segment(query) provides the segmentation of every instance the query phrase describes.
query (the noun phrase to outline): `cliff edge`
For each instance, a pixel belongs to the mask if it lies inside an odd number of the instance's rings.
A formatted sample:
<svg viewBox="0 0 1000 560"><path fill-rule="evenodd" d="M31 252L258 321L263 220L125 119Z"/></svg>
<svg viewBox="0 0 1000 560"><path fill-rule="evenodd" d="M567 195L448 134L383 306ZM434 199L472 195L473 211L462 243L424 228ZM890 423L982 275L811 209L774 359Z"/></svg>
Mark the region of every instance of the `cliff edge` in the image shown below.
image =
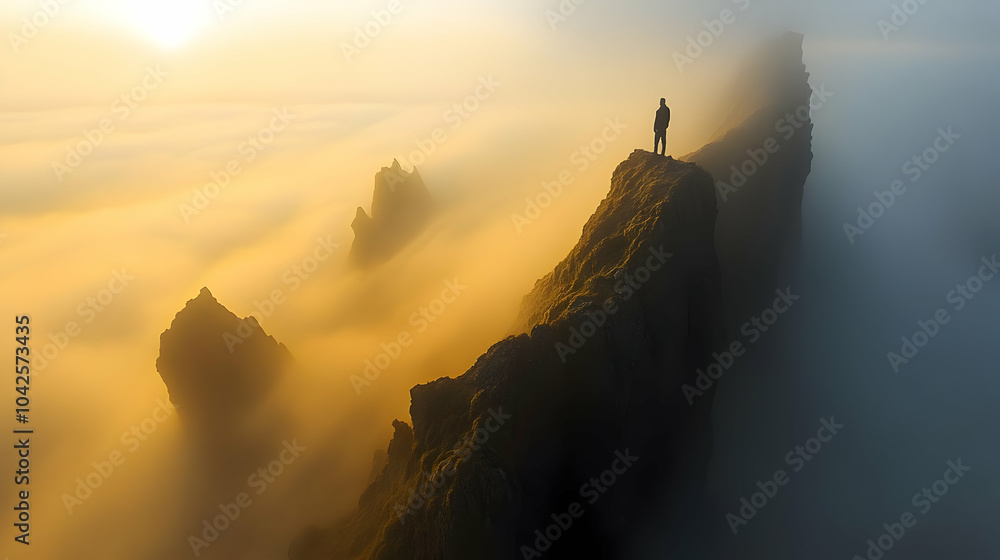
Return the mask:
<svg viewBox="0 0 1000 560"><path fill-rule="evenodd" d="M395 433L352 517L333 527L313 530L291 545L292 560L345 559L399 560L553 558L630 558L646 512L655 511L665 533L684 524L686 508L695 500L710 458L712 390L690 403L681 390L726 342L734 320L779 278L799 228L802 191L812 158L809 113L777 152L742 183L737 198L722 197L729 166L741 166L748 153L776 133L776 121L809 101L810 92L802 60L802 35L790 34L764 47L748 65L747 83L736 83L733 113L711 144L682 161L637 151L615 169L608 194L583 229L579 243L523 300L516 334L494 345L463 375L416 386L411 391L411 424L394 421Z"/></svg>

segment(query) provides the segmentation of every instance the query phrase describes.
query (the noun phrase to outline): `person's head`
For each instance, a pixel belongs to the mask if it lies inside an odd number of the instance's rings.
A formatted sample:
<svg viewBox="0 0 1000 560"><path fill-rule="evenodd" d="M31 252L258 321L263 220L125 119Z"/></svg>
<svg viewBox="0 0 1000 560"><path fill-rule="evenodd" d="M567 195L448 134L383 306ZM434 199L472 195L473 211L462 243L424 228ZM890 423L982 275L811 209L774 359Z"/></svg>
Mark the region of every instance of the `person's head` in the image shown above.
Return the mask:
<svg viewBox="0 0 1000 560"><path fill-rule="evenodd" d="M665 98L661 98L660 102L660 106L664 106L666 105L666 101Z"/></svg>

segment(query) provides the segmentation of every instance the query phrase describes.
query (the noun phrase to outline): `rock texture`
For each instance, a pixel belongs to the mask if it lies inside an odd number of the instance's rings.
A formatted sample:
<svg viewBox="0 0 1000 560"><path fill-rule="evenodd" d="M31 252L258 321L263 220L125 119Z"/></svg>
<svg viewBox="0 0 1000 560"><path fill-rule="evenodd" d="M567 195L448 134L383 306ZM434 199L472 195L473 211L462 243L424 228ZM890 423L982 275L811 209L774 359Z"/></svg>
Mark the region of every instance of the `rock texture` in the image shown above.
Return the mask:
<svg viewBox="0 0 1000 560"><path fill-rule="evenodd" d="M634 540L647 512L655 510L665 532L683 526L705 473L711 446L710 413L712 390L690 404L681 390L728 340L733 320L756 294L771 289L800 223L798 209L811 155L807 121L720 211L717 185L730 165L741 165L747 153L775 134L777 116L793 111L809 93L801 60L801 36L790 35L765 48L748 67L762 72L734 89L742 101L716 140L689 158L701 165L636 151L615 170L608 195L585 226L579 244L524 298L516 334L492 346L465 374L420 385L411 389L411 426L396 420L395 433L377 474L359 502L358 514L333 527L313 531L292 544L292 560L345 559L408 560L538 558L635 558ZM582 488L615 464L618 453L639 457L593 502ZM576 502L586 511L549 546L539 536ZM470 452L465 442L471 438L478 443ZM496 418L508 416L498 428Z"/></svg>
<svg viewBox="0 0 1000 560"><path fill-rule="evenodd" d="M428 222L433 212L433 201L418 171L407 172L402 169L398 161L394 160L391 167L383 167L376 176L370 217L360 206L352 225L355 235L349 257L352 263L362 266L375 265L389 258L414 238Z"/></svg>
<svg viewBox="0 0 1000 560"><path fill-rule="evenodd" d="M560 554L619 550L631 516L640 515L658 482L682 479L704 464L707 401L691 408L679 389L706 360L717 339L718 272L712 243L716 210L712 177L695 165L636 151L613 175L611 191L584 229L583 237L567 258L527 296L522 318L530 332L497 343L463 377L443 378L411 390L413 429L398 422L384 469L361 499L359 516L340 527L308 536L294 546L292 558L520 558L519 546L533 543L533 532L551 523L551 514L565 511L583 483L611 466L617 450L641 457L633 469L576 524L583 525L560 540ZM512 416L479 449L464 457L455 446L487 425L494 412ZM415 499L410 492L429 478L444 481L429 499ZM415 506L401 516L399 506Z"/></svg>

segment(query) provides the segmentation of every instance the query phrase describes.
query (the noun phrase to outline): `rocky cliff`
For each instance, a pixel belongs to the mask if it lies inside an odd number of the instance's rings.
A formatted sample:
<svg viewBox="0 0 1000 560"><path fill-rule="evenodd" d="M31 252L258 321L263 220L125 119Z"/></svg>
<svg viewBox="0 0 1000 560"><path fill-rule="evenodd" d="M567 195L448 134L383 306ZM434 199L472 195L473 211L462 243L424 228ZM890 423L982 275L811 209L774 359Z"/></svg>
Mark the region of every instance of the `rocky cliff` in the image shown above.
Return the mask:
<svg viewBox="0 0 1000 560"><path fill-rule="evenodd" d="M333 530L314 533L293 547L292 558L514 558L522 545L532 545L534 531L551 524L550 514L564 512L583 482L611 467L618 452L640 458L614 489L594 505L559 542L562 553L618 549L630 516L640 514L658 482L674 480L704 461L705 441L692 434L703 434L708 405L687 406L680 388L704 362L717 340L718 271L712 243L716 210L712 178L696 165L637 151L615 171L610 193L584 228L584 236L566 259L527 297L523 317L531 332L496 343L463 377L442 379L411 389L413 428L398 421L385 466L361 500L359 517Z"/></svg>
<svg viewBox="0 0 1000 560"><path fill-rule="evenodd" d="M715 181L719 214L716 225L715 244L722 273L727 315L731 325L746 321L776 289L785 287L789 274L789 264L797 253L801 228L801 208L804 184L811 170L812 152L811 89L802 56L803 35L789 33L766 45L742 66L742 73L734 82L728 105L732 108L711 143L682 159L694 162L711 173Z"/></svg>
<svg viewBox="0 0 1000 560"><path fill-rule="evenodd" d="M802 189L811 158L808 115L779 151L741 184L737 197L723 199L718 183L730 165L740 166L750 151L774 135L777 116L793 112L809 94L802 62L801 36L789 35L765 48L747 67L765 72L734 88L742 99L714 142L682 161L636 151L614 171L608 195L584 227L580 242L524 299L518 322L519 333L494 345L463 375L419 385L411 389L411 426L398 420L386 456L379 462L355 516L334 527L313 531L292 544L291 559L404 559L621 558L634 557L634 541L647 512L655 511L664 532L683 524L705 472L711 446L710 413L712 390L690 404L681 390L727 341L733 318L774 282L797 232Z"/></svg>

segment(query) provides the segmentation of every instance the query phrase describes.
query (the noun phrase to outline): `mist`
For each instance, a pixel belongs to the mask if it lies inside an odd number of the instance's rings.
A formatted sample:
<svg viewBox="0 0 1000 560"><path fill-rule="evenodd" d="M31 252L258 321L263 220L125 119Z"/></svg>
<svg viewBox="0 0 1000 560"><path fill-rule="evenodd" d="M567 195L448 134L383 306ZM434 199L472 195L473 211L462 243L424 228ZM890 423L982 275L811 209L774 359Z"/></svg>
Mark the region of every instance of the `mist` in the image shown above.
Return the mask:
<svg viewBox="0 0 1000 560"><path fill-rule="evenodd" d="M956 292L996 254L999 233L992 212L999 200L989 150L996 119L988 92L995 88L996 56L960 56L939 52L840 55L835 62L807 50L807 66L836 94L821 111L814 111L814 167L805 189L801 260L789 282L802 301L760 345L757 363L727 374L715 403L717 443L712 487L717 500L705 516L716 521L721 555L838 558L866 554L868 543L886 532L883 523L897 523L904 512L919 512L911 498L934 483L959 458L972 470L895 543L893 554L905 558L932 558L948 555L983 557L997 553L996 543L987 537L992 522L982 497L994 494L998 455L988 447L986 428L997 420L992 406L998 387L988 372L997 355L990 341L996 331L997 291L989 282L970 300ZM846 426L752 521L734 536L724 518L786 462L784 455L805 442L830 415ZM902 195L859 236L844 225L858 226L859 207L867 208L898 179L907 185ZM943 308L947 320L912 360L894 363L888 353L902 354L902 336L911 339ZM926 171L913 163L942 133L960 136Z"/></svg>
<svg viewBox="0 0 1000 560"><path fill-rule="evenodd" d="M803 299L722 383L714 407L714 455L704 510L693 513L717 557L843 558L860 553L911 505L911 496L941 477L947 462L960 458L973 469L897 543L893 555L909 558L996 555L986 497L995 495L1000 456L985 445L1000 413L994 412L998 284L988 283L959 311L947 297L1000 248L992 138L1000 120L992 106L1000 77L1000 50L993 28L1000 8L987 2L928 3L886 41L876 22L891 16L892 2L585 3L554 24L540 5L523 1L487 7L448 2L409 4L354 60L341 48L384 2L317 8L314 3L258 1L218 20L209 12L186 48L163 49L112 17L112 2L79 2L19 49L0 53L5 78L0 85L0 291L6 316L31 315L37 355L33 396L33 543L28 553L7 543L1 552L14 558L176 558L193 553L188 539L283 449L282 442L297 440L305 449L199 558L285 558L289 543L309 527L330 525L352 511L369 480L376 450L385 450L394 419L407 420L411 386L461 374L494 343L510 334L521 297L572 248L620 160L652 143L651 120L659 97L667 97L676 117L668 138L670 154L685 154L702 146L725 120L727 87L745 51L785 29L803 32L812 87L834 93L813 114L813 168L805 189L801 253L788 282ZM238 317L256 316L263 330L288 347L296 363L259 413L261 446L209 485L189 432L173 412L160 421L170 397L155 368L160 335L203 286ZM356 207L370 208L374 174L394 160L419 170L438 206L434 221L396 256L375 269L357 270L346 264ZM847 427L735 536L725 517L831 414ZM886 358L942 307L951 320L897 373ZM737 20L687 66L674 57L724 9L734 10ZM898 178L907 188L864 233L851 237L844 229ZM913 182L903 166L950 128L959 139ZM69 173L54 168L105 119L114 126ZM84 499L76 488L117 450L125 460ZM373 381L363 373L405 331L413 339ZM0 29L16 33L38 6L16 1L0 18ZM451 282L465 288L432 322L419 315ZM572 180L535 218L530 203L565 171ZM336 247L306 278L287 275L325 242ZM152 418L156 429L132 451L126 433ZM141 86L144 98L125 114L116 100ZM161 85L143 81L152 66L165 74ZM651 537L649 558L663 557L659 541ZM473 97L476 109L453 109Z"/></svg>

